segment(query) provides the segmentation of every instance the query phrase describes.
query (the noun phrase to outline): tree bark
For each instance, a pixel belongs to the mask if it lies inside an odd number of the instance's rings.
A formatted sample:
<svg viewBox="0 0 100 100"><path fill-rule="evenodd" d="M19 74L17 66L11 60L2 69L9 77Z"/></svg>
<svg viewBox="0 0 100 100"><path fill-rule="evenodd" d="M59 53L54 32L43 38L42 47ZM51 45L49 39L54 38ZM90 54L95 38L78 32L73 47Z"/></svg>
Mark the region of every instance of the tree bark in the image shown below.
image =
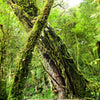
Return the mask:
<svg viewBox="0 0 100 100"><path fill-rule="evenodd" d="M27 80L28 70L28 66L31 61L32 57L32 53L34 49L36 43L40 36L41 31L43 27L46 22L50 12L51 6L52 6L54 1L52 0L46 0L46 2L44 6L43 10L39 16L38 17L30 33L25 49L24 49L23 53L19 62L18 69L16 73L14 78L13 83L8 99L9 100L13 99L14 100L19 99L17 100L22 100L23 96L22 97L24 85L25 83L26 78ZM7 2L11 4L12 7L14 7L13 3L11 1L7 0ZM15 8L17 7L16 5Z"/></svg>
<svg viewBox="0 0 100 100"><path fill-rule="evenodd" d="M38 48L40 52L41 53L46 65L46 68L51 77L51 78L53 82L54 86L56 89L58 93L58 97L61 99L62 97L62 99L67 97L67 99L70 95L71 94L75 96L76 97L81 98L85 96L86 94L86 90L88 82L83 76L77 69L76 65L75 65L73 60L69 54L65 45L61 40L60 37L55 34L53 30L49 25L48 27L46 27L44 31L45 35L46 36L42 36L38 43ZM67 92L71 91L70 92L70 93ZM65 95L66 94L68 95Z"/></svg>

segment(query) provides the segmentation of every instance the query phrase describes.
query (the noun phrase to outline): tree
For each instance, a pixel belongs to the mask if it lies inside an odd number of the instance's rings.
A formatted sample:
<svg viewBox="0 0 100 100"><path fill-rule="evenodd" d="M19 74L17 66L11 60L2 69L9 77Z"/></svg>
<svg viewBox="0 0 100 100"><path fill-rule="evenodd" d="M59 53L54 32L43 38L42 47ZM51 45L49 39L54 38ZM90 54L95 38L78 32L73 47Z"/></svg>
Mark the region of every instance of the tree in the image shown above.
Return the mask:
<svg viewBox="0 0 100 100"><path fill-rule="evenodd" d="M24 97L22 96L25 80L27 79L28 71L28 66L31 61L32 57L32 53L34 49L34 47L40 35L42 29L44 25L45 24L49 14L51 7L53 3L53 0L47 0L44 6L43 10L39 16L38 17L33 27L31 32L30 33L27 44L26 43L26 47L25 50L24 50L21 58L19 62L18 69L18 70L15 75L13 84L9 95L8 100L12 98L15 99L21 99ZM15 5L14 5L12 1L6 1L11 4L12 7L16 7L17 11L20 9Z"/></svg>

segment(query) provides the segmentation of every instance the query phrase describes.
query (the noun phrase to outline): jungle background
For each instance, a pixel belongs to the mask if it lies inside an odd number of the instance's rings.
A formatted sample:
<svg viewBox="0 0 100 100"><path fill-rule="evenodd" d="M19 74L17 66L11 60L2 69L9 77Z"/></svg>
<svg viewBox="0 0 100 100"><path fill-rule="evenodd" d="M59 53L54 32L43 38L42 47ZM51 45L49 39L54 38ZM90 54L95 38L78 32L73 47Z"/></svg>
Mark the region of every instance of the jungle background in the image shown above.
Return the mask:
<svg viewBox="0 0 100 100"><path fill-rule="evenodd" d="M98 2L93 0L83 0L83 2L78 6L73 7L68 9L68 4L64 2L62 1L64 0L55 0L48 18L48 22L54 30L55 32L60 38L67 48L67 50L71 56L77 68L77 70L81 72L84 77L85 78L89 81L91 82L92 87L89 89L93 92L90 94L95 96L91 97L93 96L87 97L81 97L83 98L87 98L92 100L98 98L100 89L100 58L99 60L100 54L100 49L98 49L100 46L100 8ZM0 75L2 82L0 83L0 87L2 87L1 91L0 89L0 94L3 94L4 91L6 91L6 95L9 95L9 92L13 82L13 79L15 75L18 68L17 67L19 60L21 59L20 56L22 53L28 38L28 34L23 26L23 25L19 20L14 13L14 12L10 5L4 0L0 0L0 29L1 27L0 34ZM45 68L45 64L38 48L40 47L36 46L35 45L34 52L32 52L33 57L30 64L28 65L29 69L27 79L25 83L25 87L23 91L24 99L50 99L57 98L54 92L55 92L50 78L51 78ZM36 4L39 8L41 10L46 0L36 0ZM21 0L16 0L23 5L25 1L21 2ZM74 96L70 95L69 98L75 98ZM31 13L31 10L29 10L28 13ZM24 6L28 6L28 4Z"/></svg>

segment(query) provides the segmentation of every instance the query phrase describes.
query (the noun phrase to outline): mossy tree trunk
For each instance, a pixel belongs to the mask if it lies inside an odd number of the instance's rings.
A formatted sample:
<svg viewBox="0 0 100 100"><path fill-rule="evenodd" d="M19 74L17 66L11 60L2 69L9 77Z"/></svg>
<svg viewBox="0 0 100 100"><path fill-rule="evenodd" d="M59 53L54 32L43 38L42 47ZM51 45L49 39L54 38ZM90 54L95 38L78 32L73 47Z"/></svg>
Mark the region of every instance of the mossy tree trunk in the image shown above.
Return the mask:
<svg viewBox="0 0 100 100"><path fill-rule="evenodd" d="M0 100L7 100L6 86L5 73L5 69L2 65L4 61L6 53L6 48L5 50L6 46L5 44L6 40L5 35L6 35L3 28L3 25L0 24L0 28L2 32L2 39L0 39L1 41L0 54Z"/></svg>
<svg viewBox="0 0 100 100"><path fill-rule="evenodd" d="M73 60L71 56L69 54L65 45L60 38L60 37L55 34L53 30L50 26L47 26L44 30L45 36L41 36L41 40L39 40L38 44L38 48L45 62L47 71L51 77L53 83L56 90L57 91L54 91L58 93L58 97L61 98L70 98L71 94L75 97L81 98L86 96L87 93L86 90L88 82L81 74L77 69L76 65L75 65Z"/></svg>
<svg viewBox="0 0 100 100"><path fill-rule="evenodd" d="M18 69L16 73L14 78L13 83L8 99L9 100L13 99L14 100L22 100L23 96L22 97L24 85L27 78L28 72L28 66L31 61L32 57L32 53L34 49L36 43L40 36L41 31L43 27L46 22L50 12L51 7L53 4L53 0L46 0L46 4L45 2L43 10L41 13L37 18L37 19L30 33L25 49L23 52L23 53L19 62ZM11 6L16 8L18 6L14 5L11 1L7 1L11 4Z"/></svg>
<svg viewBox="0 0 100 100"><path fill-rule="evenodd" d="M43 58L45 62L47 71L50 76L54 86L54 92L57 93L58 98L62 99L65 98L70 98L70 96L71 94L79 98L81 98L85 96L86 94L86 90L88 82L80 73L77 69L76 65L75 65L73 60L69 54L66 47L62 42L60 38L55 34L53 30L50 26L46 26L46 29L45 27L44 32L45 36L42 36L40 40L38 42L38 46L37 44L39 51L40 51ZM23 5L23 7L21 4L21 3L12 2L8 0L6 0L11 6L13 8L16 15L23 24L27 32L29 32L31 29L34 23L32 23L32 21L33 17L35 21L35 19L38 14L39 10L38 9L34 3L32 3L27 7L24 6L25 2ZM32 6L33 12L35 12L35 16L34 13L28 13L28 12ZM22 11L21 6L24 8ZM26 62L26 58L25 56L25 60ZM26 0L26 4L27 2L27 0ZM18 13L21 12L21 14ZM19 70L20 72L22 71L20 70ZM23 75L21 74L20 74L18 75ZM24 60L23 58L22 60Z"/></svg>

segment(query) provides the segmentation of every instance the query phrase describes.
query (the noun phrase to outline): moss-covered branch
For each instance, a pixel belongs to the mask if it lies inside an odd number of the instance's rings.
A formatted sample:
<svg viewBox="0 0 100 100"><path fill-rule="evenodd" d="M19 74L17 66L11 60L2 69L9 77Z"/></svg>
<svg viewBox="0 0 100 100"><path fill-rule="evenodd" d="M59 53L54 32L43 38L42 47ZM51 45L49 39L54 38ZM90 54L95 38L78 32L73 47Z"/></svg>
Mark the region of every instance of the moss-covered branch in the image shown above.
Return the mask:
<svg viewBox="0 0 100 100"><path fill-rule="evenodd" d="M13 82L13 83L9 96L8 100L11 100L11 98L14 100L22 100L23 96L22 97L24 85L25 83L26 78L27 80L28 70L28 66L31 61L32 57L32 53L34 49L36 43L40 36L41 31L43 27L46 22L50 12L51 6L52 6L54 1L52 0L46 0L46 2L44 6L44 8L40 15L38 17L35 23L31 32L30 33L26 46L25 50L24 50L21 58L19 62L18 70L15 75Z"/></svg>
<svg viewBox="0 0 100 100"><path fill-rule="evenodd" d="M12 0L13 3L18 5L23 8L23 9L28 15L32 17L33 20L33 17L38 16L39 8L38 10L37 4L37 0L24 0L26 1L20 0Z"/></svg>
<svg viewBox="0 0 100 100"><path fill-rule="evenodd" d="M33 26L32 22L31 24L31 19L29 15L26 13L22 7L17 5L17 4L12 2L12 0L6 0L6 1L11 7L18 18L22 23L24 27L25 27L28 32L30 27L31 29Z"/></svg>

